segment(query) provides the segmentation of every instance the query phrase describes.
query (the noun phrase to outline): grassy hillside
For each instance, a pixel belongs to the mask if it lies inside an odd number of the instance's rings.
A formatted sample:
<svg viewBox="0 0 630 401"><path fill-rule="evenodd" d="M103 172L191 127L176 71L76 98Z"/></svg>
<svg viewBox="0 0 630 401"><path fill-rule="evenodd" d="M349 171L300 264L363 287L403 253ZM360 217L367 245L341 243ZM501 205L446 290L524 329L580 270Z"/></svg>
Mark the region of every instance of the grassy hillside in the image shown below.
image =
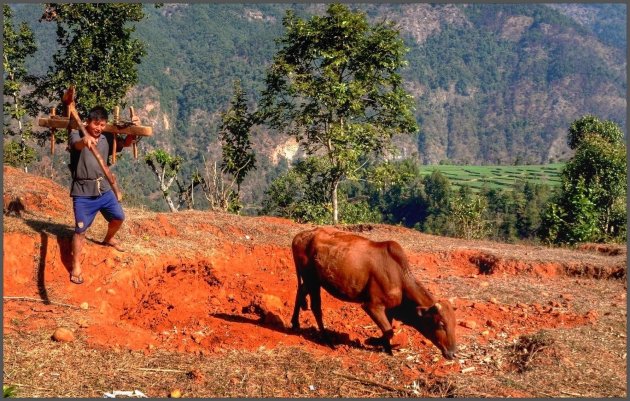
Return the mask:
<svg viewBox="0 0 630 401"><path fill-rule="evenodd" d="M491 189L510 189L516 181L520 181L529 182L535 184L546 184L553 188L558 186L561 182L560 178L561 172L564 167L564 163L555 163L557 164L535 165L505 166L498 165L490 166L435 165L431 166L421 166L421 173L424 175L429 175L434 171L438 171L446 176L454 187L459 187L463 185L471 187L474 191L478 191L485 186Z"/></svg>

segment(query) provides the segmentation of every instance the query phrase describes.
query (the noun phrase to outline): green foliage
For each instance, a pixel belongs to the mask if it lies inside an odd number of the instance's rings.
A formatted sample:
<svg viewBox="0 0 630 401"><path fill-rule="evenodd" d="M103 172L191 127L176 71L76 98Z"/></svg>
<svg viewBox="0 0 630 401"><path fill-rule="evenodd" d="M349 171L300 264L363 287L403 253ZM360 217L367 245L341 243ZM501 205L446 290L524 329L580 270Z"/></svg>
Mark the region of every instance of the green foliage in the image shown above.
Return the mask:
<svg viewBox="0 0 630 401"><path fill-rule="evenodd" d="M3 107L4 120L3 133L4 138L19 136L19 142L13 142L5 143L5 163L18 167L26 167L36 159L35 151L29 144L34 137L31 123L26 123L25 118L36 116L36 109L31 92L26 89L29 80L25 64L27 58L35 53L36 47L32 30L24 23L20 24L20 28L16 31L13 25L11 8L7 5L3 5L3 76L4 80L3 91L4 98Z"/></svg>
<svg viewBox="0 0 630 401"><path fill-rule="evenodd" d="M326 174L330 178L328 190L333 206L333 222L337 223L337 189L340 182L358 170L362 157L380 153L389 147L392 134L413 132L418 128L412 116L412 99L402 87L402 80L397 70L405 65L404 54L406 50L401 39L391 23L383 22L370 26L364 13L350 11L346 5L330 4L324 17L316 16L305 22L289 9L283 21L285 35L277 40L281 48L276 54L268 71L259 118L284 133L296 136L309 155L323 153L330 163Z"/></svg>
<svg viewBox="0 0 630 401"><path fill-rule="evenodd" d="M384 163L376 166L366 171L366 179L367 183L365 192L369 195L371 207L375 210L379 211L382 216L383 221L393 224L402 224L411 227L417 223L423 221L426 216L426 204L423 192L422 178L419 174L419 166L417 160L406 159L400 162Z"/></svg>
<svg viewBox="0 0 630 401"><path fill-rule="evenodd" d="M182 185L177 179L178 173L182 165L183 159L179 156L173 156L161 149L157 149L146 154L144 158L145 162L157 178L162 195L166 202L171 212L176 212L181 204L176 205L171 198L171 186L175 181L180 189L179 193L181 202L186 193L184 188L188 188L188 185ZM194 190L194 181L193 188Z"/></svg>
<svg viewBox="0 0 630 401"><path fill-rule="evenodd" d="M164 172L164 177L169 178L176 176L178 172L181 167L183 161L180 156L172 156L166 151L161 149L157 149L146 154L144 160L152 169L157 168Z"/></svg>
<svg viewBox="0 0 630 401"><path fill-rule="evenodd" d="M3 383L3 398L15 398L17 395L17 389L14 387L16 386L4 385Z"/></svg>
<svg viewBox="0 0 630 401"><path fill-rule="evenodd" d="M237 198L240 191L240 186L248 172L255 168L255 164L256 158L251 146L250 135L250 129L254 123L249 114L246 102L245 94L241 87L241 83L238 80L234 82L234 97L232 100L230 109L222 114L222 123L220 133L222 144L222 166L228 174L233 176L237 184Z"/></svg>
<svg viewBox="0 0 630 401"><path fill-rule="evenodd" d="M130 23L140 21L144 16L142 4L106 3L85 3L69 4L47 3L45 12L42 18L47 21L55 21L57 25L57 42L61 48L53 57L53 63L44 79L39 82L37 90L38 95L44 98L57 100L61 98L65 90L71 85L75 85L77 109L83 114L96 105L101 105L110 110L119 105L129 89L138 82L137 64L141 63L141 57L145 54L144 45L140 40L130 37L136 28Z"/></svg>
<svg viewBox="0 0 630 401"><path fill-rule="evenodd" d="M626 149L620 129L610 121L602 121L590 114L575 121L568 130L569 145L575 150L575 154L565 167L562 177L562 190L550 204L545 212L541 229L541 234L544 239L556 243L572 243L591 241L624 241L626 237L625 225L627 188Z"/></svg>
<svg viewBox="0 0 630 401"><path fill-rule="evenodd" d="M467 239L478 239L485 238L489 232L490 228L489 223L485 218L486 213L488 206L486 198L480 195L475 194L465 187L461 187L457 195L451 198L449 208L449 220L448 229L450 234L459 237Z"/></svg>
<svg viewBox="0 0 630 401"><path fill-rule="evenodd" d="M29 146L23 142L13 141L8 141L4 143L4 163L10 165L14 167L24 167L29 165L36 160L37 155L35 149Z"/></svg>
<svg viewBox="0 0 630 401"><path fill-rule="evenodd" d="M327 189L328 185L325 174L326 168L324 159L311 157L300 161L284 174L274 180L266 191L261 215L272 215L290 218L302 223L307 222L322 224L330 221L330 209L325 206L330 201Z"/></svg>

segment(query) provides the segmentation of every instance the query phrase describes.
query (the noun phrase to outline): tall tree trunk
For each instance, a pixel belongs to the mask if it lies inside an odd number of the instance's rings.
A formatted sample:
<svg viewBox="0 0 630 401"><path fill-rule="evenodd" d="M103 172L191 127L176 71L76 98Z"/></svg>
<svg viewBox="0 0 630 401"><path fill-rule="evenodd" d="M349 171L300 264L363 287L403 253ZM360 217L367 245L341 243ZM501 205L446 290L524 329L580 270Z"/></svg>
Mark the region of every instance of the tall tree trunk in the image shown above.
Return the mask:
<svg viewBox="0 0 630 401"><path fill-rule="evenodd" d="M165 194L164 196L167 203L171 212L177 212L178 210L175 206L172 200L168 194Z"/></svg>
<svg viewBox="0 0 630 401"><path fill-rule="evenodd" d="M333 184L332 195L333 217L333 224L338 224L338 193L338 187L339 181L335 180Z"/></svg>

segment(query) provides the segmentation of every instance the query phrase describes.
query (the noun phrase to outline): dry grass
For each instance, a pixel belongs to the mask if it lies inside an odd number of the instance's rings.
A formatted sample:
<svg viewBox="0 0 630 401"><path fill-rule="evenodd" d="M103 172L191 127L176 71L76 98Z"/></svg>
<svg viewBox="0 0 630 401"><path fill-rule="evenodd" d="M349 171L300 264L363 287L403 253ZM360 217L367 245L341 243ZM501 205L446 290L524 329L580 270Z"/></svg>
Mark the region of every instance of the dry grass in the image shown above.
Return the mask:
<svg viewBox="0 0 630 401"><path fill-rule="evenodd" d="M387 359L388 370L374 370L370 363L349 369L343 367L340 359L317 356L295 347L280 348L272 350L260 349L254 352L231 350L205 357L196 355L160 351L147 355L141 351L92 349L79 340L72 343L55 343L49 339L50 331L42 330L38 332L24 332L4 337L5 356L4 361L5 381L17 387L19 397L103 397L103 393L115 390L139 390L151 397L166 397L174 389L180 389L185 397L338 397L350 398L419 396L428 397L441 397L455 394L453 383L449 378L420 378L413 384L403 377L401 371L403 364L394 358L378 355L378 359Z"/></svg>

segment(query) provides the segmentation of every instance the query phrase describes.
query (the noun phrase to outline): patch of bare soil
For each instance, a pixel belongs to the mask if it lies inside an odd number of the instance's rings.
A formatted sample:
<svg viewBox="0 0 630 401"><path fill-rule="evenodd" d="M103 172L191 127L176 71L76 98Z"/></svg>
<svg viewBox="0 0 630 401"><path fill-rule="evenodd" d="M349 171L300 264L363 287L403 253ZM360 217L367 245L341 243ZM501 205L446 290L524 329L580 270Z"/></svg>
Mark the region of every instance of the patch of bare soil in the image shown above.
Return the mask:
<svg viewBox="0 0 630 401"><path fill-rule="evenodd" d="M462 240L427 235L402 227L371 224L338 227L377 240L396 240L404 247L415 275L435 296L453 298L457 319L458 359L445 361L437 349L417 331L395 322L394 356L387 355L367 340L381 333L358 305L341 302L323 292L324 321L338 347L333 350L321 342L311 311L301 312L301 330L295 332L288 328L297 286L290 246L294 234L312 227L273 217L248 217L197 211L164 214L126 208L127 219L119 236L128 249L123 253L98 244L106 232L106 222L99 216L89 232L83 257L84 285L69 283L72 212L67 190L51 181L4 167L3 307L4 383L16 386L20 397L102 397L105 391L138 389L150 397L165 397L176 387L187 397L544 397L551 396L626 397L626 253L590 247L563 249ZM56 327L68 327L76 339L67 343L50 340Z"/></svg>

